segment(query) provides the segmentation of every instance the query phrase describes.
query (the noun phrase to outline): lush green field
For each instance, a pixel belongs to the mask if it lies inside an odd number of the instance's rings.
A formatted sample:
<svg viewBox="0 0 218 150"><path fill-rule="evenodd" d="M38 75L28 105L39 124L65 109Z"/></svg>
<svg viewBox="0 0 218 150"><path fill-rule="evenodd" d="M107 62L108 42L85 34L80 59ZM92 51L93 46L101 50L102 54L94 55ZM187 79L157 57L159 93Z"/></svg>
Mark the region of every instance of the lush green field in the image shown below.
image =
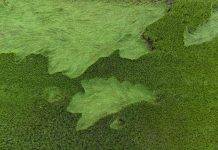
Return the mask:
<svg viewBox="0 0 218 150"><path fill-rule="evenodd" d="M31 149L48 150L57 150L61 149L65 150L120 150L124 149L137 150L187 150L185 149L211 150L218 149L218 38L200 45L185 47L183 40L183 34L186 27L192 30L209 18L211 10L211 2L206 0L205 1L195 0L177 0L166 16L148 27L145 33L148 36L154 41L154 48L151 53L146 55L135 61L120 58L117 52L113 53L110 57L100 59L93 65L81 76L76 79L70 79L60 73L60 74L49 75L47 69L48 63L48 59L40 55L34 55L28 56L26 60L20 63L16 62L12 54L4 54L0 55L0 149L5 150L27 150ZM113 76L121 80L125 80L142 83L157 94L158 104L155 105L144 103L133 105L119 113L125 122L124 128L117 130L110 129L108 125L115 116L110 116L101 120L95 125L88 130L76 132L75 127L77 121L80 115L70 114L66 110L72 95L82 90L80 83L81 80L87 78L100 77L104 78ZM48 103L43 95L44 87L56 86L61 88L65 95L62 100L54 103Z"/></svg>

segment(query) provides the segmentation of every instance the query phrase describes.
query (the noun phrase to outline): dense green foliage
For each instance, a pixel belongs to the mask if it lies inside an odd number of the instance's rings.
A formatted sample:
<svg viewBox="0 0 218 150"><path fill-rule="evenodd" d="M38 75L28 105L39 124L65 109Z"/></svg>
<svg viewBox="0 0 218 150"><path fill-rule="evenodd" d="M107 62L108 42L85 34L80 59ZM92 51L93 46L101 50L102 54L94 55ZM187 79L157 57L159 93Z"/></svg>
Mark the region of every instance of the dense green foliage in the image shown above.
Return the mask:
<svg viewBox="0 0 218 150"><path fill-rule="evenodd" d="M148 27L145 34L153 40L153 44L155 48L153 52L134 61L120 58L118 53L116 52L108 58L102 58L93 65L81 76L74 80L66 77L59 73L52 75L48 75L48 59L40 55L27 57L26 61L17 64L14 59L14 55L10 54L0 56L0 125L0 149L65 149L69 150L98 149L115 149L119 150L123 149L146 150L144 149L159 150L165 150L174 149L178 150L191 149L218 149L217 145L218 139L218 95L217 97L218 89L218 42L217 37L203 44L186 47L184 45L184 32L187 28L193 32L198 26L207 21L211 13L211 4L209 1L191 0L178 0L165 17ZM128 107L119 113L126 124L119 130L110 129L108 122L113 121L116 116L109 116L99 121L96 125L85 131L76 132L75 127L80 115L68 113L66 111L69 101L74 94L83 90L80 81L86 79L90 79L97 77L108 78L114 76L119 80L124 80L133 83L140 83L146 86L151 90L156 92L159 105L152 105L145 103L136 104ZM57 87L61 89L63 95L61 100L51 104L46 101L46 96L44 96L44 88Z"/></svg>

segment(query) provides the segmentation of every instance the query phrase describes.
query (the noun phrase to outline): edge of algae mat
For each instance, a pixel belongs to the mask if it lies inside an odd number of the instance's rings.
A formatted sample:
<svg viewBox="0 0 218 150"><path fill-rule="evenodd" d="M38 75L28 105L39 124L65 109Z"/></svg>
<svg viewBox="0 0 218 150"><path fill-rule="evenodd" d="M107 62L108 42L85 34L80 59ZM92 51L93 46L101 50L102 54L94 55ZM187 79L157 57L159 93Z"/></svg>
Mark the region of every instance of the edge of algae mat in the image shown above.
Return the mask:
<svg viewBox="0 0 218 150"><path fill-rule="evenodd" d="M11 55L1 55L0 64L1 69L0 73L1 93L1 101L1 115L2 123L0 127L0 148L5 149L62 149L107 149L111 147L115 149L202 149L216 149L217 137L218 130L216 117L218 112L216 99L218 69L216 39L202 45L187 48L183 47L182 37L185 26L195 28L209 17L210 11L210 4L205 2L181 0L176 3L169 14L156 23L150 26L146 33L154 39L155 52L140 59L135 61L130 61L120 58L115 54L108 58L101 59L87 70L85 74L75 81L69 79L59 74L52 75L48 75L47 70L47 60L39 56L34 56L28 57L27 61L22 64L15 64ZM150 88L158 92L158 98L160 105L139 104L127 108L118 114L125 120L125 125L121 130L115 131L109 128L107 124L113 116L107 117L88 130L80 132L75 132L75 125L80 115L69 114L65 111L68 104L67 100L62 101L49 104L43 97L39 96L43 88L50 85L57 86L66 91L66 100L73 94L69 89L81 91L81 88L78 82L83 78L92 78L96 76L101 77L107 77L114 76L121 80L128 80L134 82L140 81ZM15 110L10 108L12 105Z"/></svg>

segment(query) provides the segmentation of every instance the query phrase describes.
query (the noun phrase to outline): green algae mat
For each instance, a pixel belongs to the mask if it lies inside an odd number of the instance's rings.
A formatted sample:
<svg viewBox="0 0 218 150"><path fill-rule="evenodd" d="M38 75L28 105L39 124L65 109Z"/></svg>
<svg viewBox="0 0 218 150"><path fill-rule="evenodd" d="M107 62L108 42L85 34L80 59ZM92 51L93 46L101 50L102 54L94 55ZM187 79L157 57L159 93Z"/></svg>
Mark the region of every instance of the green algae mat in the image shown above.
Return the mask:
<svg viewBox="0 0 218 150"><path fill-rule="evenodd" d="M0 0L0 135L0 150L28 150L32 149L47 150L110 150L182 150L191 149L213 150L218 149L218 36L218 0L178 0L170 1L146 0L142 1L136 0L92 0L37 0L30 1Z"/></svg>

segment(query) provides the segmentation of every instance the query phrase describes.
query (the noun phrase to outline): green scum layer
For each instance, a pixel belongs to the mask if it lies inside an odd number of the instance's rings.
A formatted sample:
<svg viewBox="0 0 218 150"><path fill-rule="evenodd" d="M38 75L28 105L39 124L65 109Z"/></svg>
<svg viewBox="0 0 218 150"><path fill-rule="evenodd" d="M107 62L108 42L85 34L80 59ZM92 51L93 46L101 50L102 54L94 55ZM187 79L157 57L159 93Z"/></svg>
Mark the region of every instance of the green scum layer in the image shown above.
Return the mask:
<svg viewBox="0 0 218 150"><path fill-rule="evenodd" d="M120 58L116 52L108 58L101 59L93 65L80 77L74 80L68 78L60 74L49 75L47 71L48 61L45 57L31 55L24 61L20 63L16 63L13 55L5 54L0 56L0 99L1 103L0 108L0 149L6 150L11 149L19 150L27 149L54 150L58 149L81 150L113 149L118 150L125 149L144 150L146 149L157 150L212 149L218 149L218 83L218 39L216 38L211 41L196 46L185 47L183 41L183 34L187 26L191 30L196 29L199 24L201 24L210 17L211 5L210 1L178 0L165 17L148 27L145 34L153 40L154 50L149 54L135 61ZM76 132L75 127L79 115L71 114L66 111L70 98L74 94L82 90L80 83L81 80L97 77L107 78L113 76L123 81L124 80L145 84L151 90L156 91L157 95L158 104L154 105L143 103L128 107L117 115L123 119L125 123L121 130L112 130L107 124L117 116L108 116L86 131ZM51 104L45 100L43 93L43 89L51 86L55 86L60 88L63 92L62 100Z"/></svg>

